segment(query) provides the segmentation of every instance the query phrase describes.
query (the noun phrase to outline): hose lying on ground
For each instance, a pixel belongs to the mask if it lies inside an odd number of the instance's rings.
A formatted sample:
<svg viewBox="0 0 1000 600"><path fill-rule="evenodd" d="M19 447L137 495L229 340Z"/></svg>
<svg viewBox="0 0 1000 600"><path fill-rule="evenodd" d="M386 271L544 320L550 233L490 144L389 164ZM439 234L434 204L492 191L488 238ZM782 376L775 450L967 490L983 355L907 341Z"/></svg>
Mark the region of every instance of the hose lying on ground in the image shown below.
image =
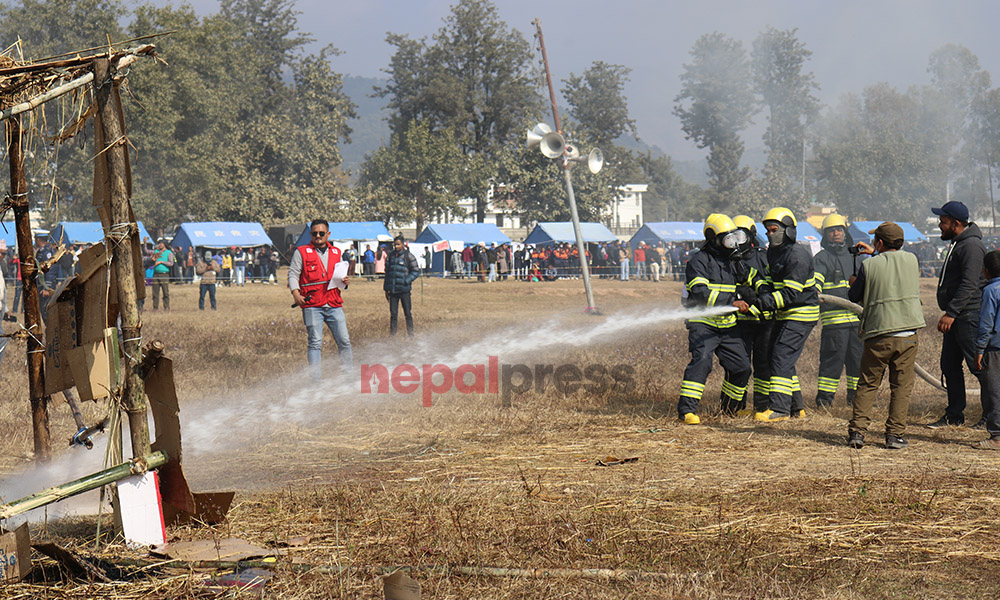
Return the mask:
<svg viewBox="0 0 1000 600"><path fill-rule="evenodd" d="M822 302L853 312L860 316L863 312L863 308L859 305L839 297L820 293L819 297ZM916 374L927 383L941 391L947 391L947 389L940 379L936 379L923 367L916 363L914 365ZM972 395L979 394L980 390L967 390L966 393Z"/></svg>

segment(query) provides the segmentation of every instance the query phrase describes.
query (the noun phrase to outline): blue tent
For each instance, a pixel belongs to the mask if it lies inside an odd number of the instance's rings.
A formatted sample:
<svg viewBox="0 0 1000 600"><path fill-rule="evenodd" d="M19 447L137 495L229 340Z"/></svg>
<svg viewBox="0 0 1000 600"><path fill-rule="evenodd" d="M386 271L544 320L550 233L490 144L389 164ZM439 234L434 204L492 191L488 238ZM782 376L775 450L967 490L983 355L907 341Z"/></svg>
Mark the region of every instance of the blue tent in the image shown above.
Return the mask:
<svg viewBox="0 0 1000 600"><path fill-rule="evenodd" d="M71 222L63 221L55 225L50 232L50 237L56 244L95 244L103 241L105 236L102 224L96 221L92 222ZM138 222L139 235L140 241L147 239L155 241L144 227L142 223Z"/></svg>
<svg viewBox="0 0 1000 600"><path fill-rule="evenodd" d="M546 244L568 242L575 243L576 239L572 222L545 222L538 223L524 241L525 244ZM593 243L617 241L617 237L604 225L600 223L580 223L581 233L584 242Z"/></svg>
<svg viewBox="0 0 1000 600"><path fill-rule="evenodd" d="M799 220L796 227L796 241L804 243L813 242L819 242L823 239L821 233L811 224L804 220ZM764 231L759 224L758 227L758 231L759 233Z"/></svg>
<svg viewBox="0 0 1000 600"><path fill-rule="evenodd" d="M389 232L383 223L379 221L372 222L357 222L329 223L330 234L329 241L354 241L377 240L381 236L389 236ZM296 243L296 247L310 243L310 226L308 222Z"/></svg>
<svg viewBox="0 0 1000 600"><path fill-rule="evenodd" d="M634 249L638 246L639 242L644 242L648 245L653 246L660 242L700 242L704 240L703 223L699 222L661 222L657 223L646 223L636 232L629 241L630 247ZM766 231L762 225L757 222L756 227L758 240L763 247L767 245Z"/></svg>
<svg viewBox="0 0 1000 600"><path fill-rule="evenodd" d="M455 241L461 241L468 245L474 245L481 241L487 244L494 243L499 244L510 243L511 239L500 231L496 224L480 223L470 224L430 224L412 241L416 243L431 243L442 240Z"/></svg>
<svg viewBox="0 0 1000 600"><path fill-rule="evenodd" d="M704 240L703 229L703 224L699 222L647 222L629 239L629 244L634 250L640 242L644 242L648 245L654 246L660 242L676 242L699 241Z"/></svg>
<svg viewBox="0 0 1000 600"><path fill-rule="evenodd" d="M6 227L6 233L1 225L0 227L0 239L4 240L9 248L16 247L16 231L14 222L4 221L2 225Z"/></svg>
<svg viewBox="0 0 1000 600"><path fill-rule="evenodd" d="M190 247L223 248L234 246L242 247L273 246L273 243L259 223L219 222L203 222L201 223L182 223L176 230L172 244L185 250Z"/></svg>
<svg viewBox="0 0 1000 600"><path fill-rule="evenodd" d="M881 221L855 221L850 224L849 228L852 236L855 242L862 241L866 241L870 242L873 236L869 235L867 232L876 228L883 222ZM905 242L920 242L927 241L927 237L920 232L915 226L910 223L904 222L896 222L902 228Z"/></svg>
<svg viewBox="0 0 1000 600"><path fill-rule="evenodd" d="M470 224L430 224L413 241L417 243L429 244L440 241L461 241L467 246L475 245L479 242L501 244L510 243L511 239L500 231L496 224L480 223ZM446 252L433 252L432 258L431 271L435 273L443 273L445 269Z"/></svg>

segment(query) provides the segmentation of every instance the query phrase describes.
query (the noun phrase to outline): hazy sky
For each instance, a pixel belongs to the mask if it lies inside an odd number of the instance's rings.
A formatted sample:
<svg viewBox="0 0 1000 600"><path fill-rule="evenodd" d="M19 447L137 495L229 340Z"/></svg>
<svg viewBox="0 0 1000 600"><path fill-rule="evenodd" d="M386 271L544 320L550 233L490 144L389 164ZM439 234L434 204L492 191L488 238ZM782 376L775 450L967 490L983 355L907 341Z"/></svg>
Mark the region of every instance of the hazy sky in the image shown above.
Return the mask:
<svg viewBox="0 0 1000 600"><path fill-rule="evenodd" d="M963 44L979 57L982 66L1000 79L1000 37L997 33L1000 4L994 0L746 0L692 0L685 2L641 0L494 0L503 19L530 39L534 17L540 18L557 89L570 73L581 73L595 60L625 65L633 70L626 92L633 118L637 121L640 137L681 161L704 155L693 143L685 140L677 119L671 113L674 98L679 90L679 77L695 39L715 30L742 40L748 50L755 36L768 25L781 29L798 28L799 39L814 53L807 67L813 71L820 86L819 98L830 105L846 92L858 92L867 85L884 80L900 88L929 81L926 70L929 53L946 43ZM433 35L440 27L455 0L297 0L301 30L311 33L319 45L333 44L345 53L333 59L335 69L346 74L376 77L387 64L393 49L384 42L386 32L404 33L415 38ZM217 0L191 0L200 15L217 11ZM759 127L747 135L747 148L761 146Z"/></svg>

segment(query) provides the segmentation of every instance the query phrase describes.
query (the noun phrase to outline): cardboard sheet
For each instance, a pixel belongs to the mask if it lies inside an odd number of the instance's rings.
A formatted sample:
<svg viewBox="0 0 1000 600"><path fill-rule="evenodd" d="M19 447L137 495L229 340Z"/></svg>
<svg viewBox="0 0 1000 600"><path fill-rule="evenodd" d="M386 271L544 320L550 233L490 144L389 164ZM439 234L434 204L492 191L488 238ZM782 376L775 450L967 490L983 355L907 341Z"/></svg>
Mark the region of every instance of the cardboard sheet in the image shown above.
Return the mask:
<svg viewBox="0 0 1000 600"><path fill-rule="evenodd" d="M21 581L32 569L30 559L30 542L28 526L25 522L12 532L0 535L0 582Z"/></svg>
<svg viewBox="0 0 1000 600"><path fill-rule="evenodd" d="M241 539L228 538L219 540L201 540L172 543L163 547L153 548L152 553L169 558L188 562L193 561L238 561L253 558L276 556L278 552L254 545Z"/></svg>
<svg viewBox="0 0 1000 600"><path fill-rule="evenodd" d="M45 394L50 395L68 389L74 385L74 379L69 365L71 348L76 344L76 317L75 302L54 302L50 301L47 309L45 343Z"/></svg>
<svg viewBox="0 0 1000 600"><path fill-rule="evenodd" d="M155 439L151 446L153 451L161 450L167 453L169 460L160 470L161 484L161 492L165 501L180 511L191 513L197 513L196 504L183 472L182 465L183 460L179 416L179 406L176 394L171 359L162 356L149 372L145 380L146 393L154 421Z"/></svg>
<svg viewBox="0 0 1000 600"><path fill-rule="evenodd" d="M112 387L111 363L103 335L99 340L83 344L69 349L67 355L72 379L76 386L81 400L85 401L106 397Z"/></svg>

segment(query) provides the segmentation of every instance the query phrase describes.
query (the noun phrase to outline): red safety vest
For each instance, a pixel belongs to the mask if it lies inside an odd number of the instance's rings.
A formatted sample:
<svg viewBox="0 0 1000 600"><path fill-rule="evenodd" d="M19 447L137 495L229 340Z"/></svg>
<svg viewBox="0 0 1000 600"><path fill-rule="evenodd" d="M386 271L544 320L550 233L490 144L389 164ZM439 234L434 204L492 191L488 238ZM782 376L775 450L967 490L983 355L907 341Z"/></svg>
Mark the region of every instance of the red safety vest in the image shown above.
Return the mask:
<svg viewBox="0 0 1000 600"><path fill-rule="evenodd" d="M341 251L332 245L328 245L327 256L327 265L324 266L317 252L310 243L297 248L302 258L303 265L299 278L299 290L304 299L309 295L309 299L301 304L301 308L329 306L336 308L342 306L342 297L338 288L327 289L336 265L341 261Z"/></svg>

